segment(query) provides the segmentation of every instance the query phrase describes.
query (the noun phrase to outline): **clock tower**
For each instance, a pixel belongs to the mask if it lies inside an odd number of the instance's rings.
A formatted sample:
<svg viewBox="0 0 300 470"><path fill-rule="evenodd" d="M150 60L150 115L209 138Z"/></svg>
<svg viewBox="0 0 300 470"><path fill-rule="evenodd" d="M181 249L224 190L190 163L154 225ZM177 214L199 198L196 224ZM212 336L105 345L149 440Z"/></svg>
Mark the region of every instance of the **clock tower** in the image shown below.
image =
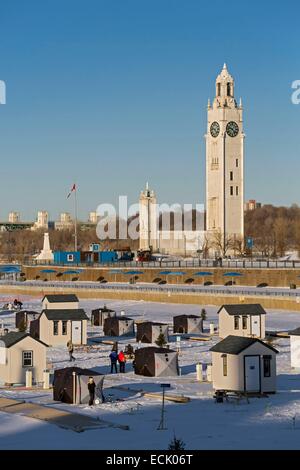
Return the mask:
<svg viewBox="0 0 300 470"><path fill-rule="evenodd" d="M244 160L244 140L245 136L243 130L243 112L241 100L238 106L234 94L234 81L225 64L216 81L216 95L212 104L208 101L208 118L206 138L206 230L211 233L217 232L221 234L224 248L228 241L236 239L243 240L244 236L244 180L243 176Z"/></svg>

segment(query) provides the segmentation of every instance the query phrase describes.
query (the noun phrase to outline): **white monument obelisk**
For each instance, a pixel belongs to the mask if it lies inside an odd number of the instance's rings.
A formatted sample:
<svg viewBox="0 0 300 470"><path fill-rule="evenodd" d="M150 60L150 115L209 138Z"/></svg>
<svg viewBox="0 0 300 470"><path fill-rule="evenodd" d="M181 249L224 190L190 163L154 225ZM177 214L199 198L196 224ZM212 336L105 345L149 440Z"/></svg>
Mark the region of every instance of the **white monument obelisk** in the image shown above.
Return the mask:
<svg viewBox="0 0 300 470"><path fill-rule="evenodd" d="M52 251L50 248L50 246L49 233L44 233L44 239L43 248L39 255L38 255L36 259L42 261L52 261L54 260L54 256Z"/></svg>

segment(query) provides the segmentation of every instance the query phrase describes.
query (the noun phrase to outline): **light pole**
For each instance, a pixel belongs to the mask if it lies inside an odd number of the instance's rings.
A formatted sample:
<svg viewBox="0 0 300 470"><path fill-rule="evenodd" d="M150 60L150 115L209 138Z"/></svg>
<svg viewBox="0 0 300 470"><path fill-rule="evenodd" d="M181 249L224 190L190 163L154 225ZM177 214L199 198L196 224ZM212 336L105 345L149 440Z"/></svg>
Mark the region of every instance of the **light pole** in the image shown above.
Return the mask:
<svg viewBox="0 0 300 470"><path fill-rule="evenodd" d="M163 389L162 402L161 415L161 419L158 427L157 430L167 430L167 427L165 427L165 421L164 417L165 413L165 390L166 388L170 388L170 384L161 384L161 388Z"/></svg>

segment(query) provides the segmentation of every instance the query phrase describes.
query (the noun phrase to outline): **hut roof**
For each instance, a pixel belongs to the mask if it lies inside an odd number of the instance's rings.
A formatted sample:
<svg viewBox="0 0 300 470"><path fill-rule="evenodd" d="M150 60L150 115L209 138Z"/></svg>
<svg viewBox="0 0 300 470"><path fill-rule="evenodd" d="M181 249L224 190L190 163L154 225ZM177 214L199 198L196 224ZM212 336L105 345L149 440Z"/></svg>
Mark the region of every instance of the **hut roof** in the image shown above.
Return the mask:
<svg viewBox="0 0 300 470"><path fill-rule="evenodd" d="M260 340L256 338L243 337L231 335L218 343L210 349L210 351L223 353L237 355L255 343L258 342L265 346L265 347L270 349L276 353L279 352L269 345Z"/></svg>
<svg viewBox="0 0 300 470"><path fill-rule="evenodd" d="M10 332L5 335L0 337L0 342L1 340L4 344L6 348L9 348L27 337L29 337L45 346L47 346L45 343L35 338L34 338L29 334L25 332L21 332L17 331L19 332Z"/></svg>
<svg viewBox="0 0 300 470"><path fill-rule="evenodd" d="M41 315L44 314L48 319L49 320L88 320L88 317L83 309L62 309L56 310L50 309L46 309L42 311Z"/></svg>
<svg viewBox="0 0 300 470"><path fill-rule="evenodd" d="M217 313L218 313L224 308L229 315L262 315L266 314L266 312L263 307L259 304L225 304L219 309Z"/></svg>
<svg viewBox="0 0 300 470"><path fill-rule="evenodd" d="M75 302L79 302L78 297L74 294L47 294L43 297L42 301L44 301L44 299L46 299L51 303L61 303L66 302L64 303Z"/></svg>

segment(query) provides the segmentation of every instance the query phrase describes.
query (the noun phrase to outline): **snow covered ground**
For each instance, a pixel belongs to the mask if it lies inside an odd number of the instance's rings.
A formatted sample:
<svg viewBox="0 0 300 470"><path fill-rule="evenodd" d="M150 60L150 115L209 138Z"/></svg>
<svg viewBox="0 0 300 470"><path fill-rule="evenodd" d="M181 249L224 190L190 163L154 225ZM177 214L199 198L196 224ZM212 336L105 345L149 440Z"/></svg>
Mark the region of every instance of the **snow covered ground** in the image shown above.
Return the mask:
<svg viewBox="0 0 300 470"><path fill-rule="evenodd" d="M277 358L278 394L265 398L252 399L248 402L216 404L212 398L213 394L211 384L196 382L195 366L197 362L210 362L211 356L209 349L218 340L216 336L213 340L206 342L182 341L180 359L181 376L163 380L171 385L171 392L192 398L189 404L176 404L166 401L166 431L157 431L160 419L161 403L158 399L141 397L140 389L159 392L161 379L134 376L130 362L126 366L126 374L109 375L109 357L111 346L101 344L95 353L77 352L75 365L86 368L93 368L106 375L104 392L107 399L106 403L90 408L84 405L71 405L52 403L52 392L44 391L21 391L0 389L0 396L21 399L36 403L45 404L104 419L115 423L129 425L130 431L112 428L91 430L80 433L65 430L44 422L22 416L0 413L0 449L166 449L175 432L186 444L186 449L299 449L300 443L300 373L290 368L289 339L276 339L274 344L280 353ZM100 299L80 302L80 306L85 308L89 316L92 308L106 305L135 319L146 319L157 320L172 324L172 316L182 313L199 314L203 306L153 303L138 301L104 301ZM287 330L300 326L300 313L292 312L268 311L266 326L268 330ZM69 367L67 348L48 348L48 358L55 368ZM208 330L211 320L217 325L217 307L205 306L208 316L204 326ZM23 296L24 308L40 311L41 306L39 300ZM100 327L89 327L89 338L96 341L103 333ZM10 329L14 328L14 315L0 317L0 322ZM118 386L129 387L131 391L123 391L113 387ZM0 305L12 297L0 296ZM134 344L135 340L127 339L118 343ZM170 348L175 339L171 334Z"/></svg>

